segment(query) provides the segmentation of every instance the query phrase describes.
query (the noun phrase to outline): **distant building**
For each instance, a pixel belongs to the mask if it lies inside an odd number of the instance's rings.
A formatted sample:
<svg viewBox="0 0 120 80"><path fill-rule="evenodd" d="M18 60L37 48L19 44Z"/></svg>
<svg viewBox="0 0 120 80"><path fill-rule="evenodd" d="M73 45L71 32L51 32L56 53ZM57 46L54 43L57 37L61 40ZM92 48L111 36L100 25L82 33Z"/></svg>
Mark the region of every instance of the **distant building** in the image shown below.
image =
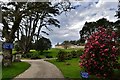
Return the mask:
<svg viewBox="0 0 120 80"><path fill-rule="evenodd" d="M84 48L84 45L76 45L71 44L67 45L68 50L70 48ZM54 46L56 47L54 48L65 49L65 45L57 43L58 44Z"/></svg>
<svg viewBox="0 0 120 80"><path fill-rule="evenodd" d="M64 49L64 45L57 43L57 45L55 45L55 48Z"/></svg>

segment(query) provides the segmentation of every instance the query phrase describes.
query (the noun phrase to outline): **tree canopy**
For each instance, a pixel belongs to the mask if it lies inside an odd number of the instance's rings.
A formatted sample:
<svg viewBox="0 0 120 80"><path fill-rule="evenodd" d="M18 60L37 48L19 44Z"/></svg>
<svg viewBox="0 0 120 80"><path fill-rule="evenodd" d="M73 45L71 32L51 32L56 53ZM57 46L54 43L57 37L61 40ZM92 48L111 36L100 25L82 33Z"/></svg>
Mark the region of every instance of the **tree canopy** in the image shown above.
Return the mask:
<svg viewBox="0 0 120 80"><path fill-rule="evenodd" d="M43 52L45 50L47 50L51 48L52 47L51 42L50 40L44 37L40 38L38 41L37 39L34 45L35 50Z"/></svg>
<svg viewBox="0 0 120 80"><path fill-rule="evenodd" d="M105 18L102 18L97 21L95 22L86 22L83 27L81 31L80 32L80 40L81 42L85 42L86 38L87 38L98 30L98 27L101 26L104 28L108 28L113 29L115 28L114 23L109 21Z"/></svg>
<svg viewBox="0 0 120 80"><path fill-rule="evenodd" d="M38 37L37 38L38 41L41 32L48 34L44 31L41 31L42 26L43 27L45 27L49 30L51 30L48 26L52 25L56 27L60 27L60 22L54 17L60 15L61 13L68 12L72 9L74 9L76 8L72 6L70 2L58 2L53 4L50 2L21 2L13 1L15 2L11 2L3 3L1 4L2 10L2 25L3 23L2 37L5 38L5 42L12 43L14 42L16 37L18 41L22 41L20 40L25 39L23 45L25 46L24 51L24 52L29 51L29 49L31 42L32 41L34 36ZM3 52L7 54L3 54L3 58L4 56L3 64L4 62L6 66L10 64L11 64L12 60L12 50L5 50L5 52ZM7 58L4 57L5 56L7 56Z"/></svg>

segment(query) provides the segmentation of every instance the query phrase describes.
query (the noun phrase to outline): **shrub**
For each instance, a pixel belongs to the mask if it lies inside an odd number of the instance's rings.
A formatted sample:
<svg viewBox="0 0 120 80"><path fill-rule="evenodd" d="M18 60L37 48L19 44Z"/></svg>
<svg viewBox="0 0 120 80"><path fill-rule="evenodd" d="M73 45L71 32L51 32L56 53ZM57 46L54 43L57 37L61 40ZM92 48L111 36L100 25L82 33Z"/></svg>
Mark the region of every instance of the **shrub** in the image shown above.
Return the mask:
<svg viewBox="0 0 120 80"><path fill-rule="evenodd" d="M31 54L29 53L25 53L27 54L23 54L22 57L25 58L30 58L31 56Z"/></svg>
<svg viewBox="0 0 120 80"><path fill-rule="evenodd" d="M76 50L71 51L72 58L76 58L82 55L83 54L83 50L79 49L79 50L74 51Z"/></svg>
<svg viewBox="0 0 120 80"><path fill-rule="evenodd" d="M49 55L44 56L47 58L53 58L53 56Z"/></svg>
<svg viewBox="0 0 120 80"><path fill-rule="evenodd" d="M37 59L41 59L39 53L37 52L33 52L35 53L27 53L22 55L22 57L26 58Z"/></svg>
<svg viewBox="0 0 120 80"><path fill-rule="evenodd" d="M87 44L86 42L85 47L84 54L81 56L80 57L81 59L80 66L85 68L86 71L90 74L94 74L98 77L102 77L106 78L111 77L113 70L116 67L117 63L117 58L118 60L117 55L118 55L117 52L116 43L115 39L116 41L116 36L115 32L109 29L104 29L106 28L99 27L99 31L94 33L95 34L92 34L87 40Z"/></svg>
<svg viewBox="0 0 120 80"><path fill-rule="evenodd" d="M31 59L41 59L39 53L32 53L31 55Z"/></svg>
<svg viewBox="0 0 120 80"><path fill-rule="evenodd" d="M77 58L77 54L78 55L76 51L74 50L72 51L71 52L72 58Z"/></svg>
<svg viewBox="0 0 120 80"><path fill-rule="evenodd" d="M82 49L80 49L76 51L77 55L77 57L81 56L84 52L84 50Z"/></svg>
<svg viewBox="0 0 120 80"><path fill-rule="evenodd" d="M17 44L14 46L14 48L17 52L18 51L22 50L20 46Z"/></svg>
<svg viewBox="0 0 120 80"><path fill-rule="evenodd" d="M65 57L66 60L68 60L72 59L72 54L70 52L66 52Z"/></svg>
<svg viewBox="0 0 120 80"><path fill-rule="evenodd" d="M59 61L64 61L66 58L66 52L61 50L58 52L57 59Z"/></svg>

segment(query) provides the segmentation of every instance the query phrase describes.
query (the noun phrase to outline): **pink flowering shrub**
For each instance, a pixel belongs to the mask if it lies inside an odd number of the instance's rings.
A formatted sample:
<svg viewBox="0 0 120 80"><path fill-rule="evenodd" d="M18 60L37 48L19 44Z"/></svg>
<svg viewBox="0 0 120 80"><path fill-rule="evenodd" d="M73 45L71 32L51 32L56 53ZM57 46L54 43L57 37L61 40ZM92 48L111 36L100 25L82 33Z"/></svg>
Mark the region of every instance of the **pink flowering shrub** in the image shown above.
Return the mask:
<svg viewBox="0 0 120 80"><path fill-rule="evenodd" d="M85 68L86 71L90 74L94 74L98 77L110 77L113 72L113 69L116 67L117 63L117 54L118 56L117 52L116 43L115 39L116 41L116 36L115 32L109 29L104 29L106 28L99 27L98 32L96 32L90 36L87 40L87 44L86 42L85 47L84 53L81 57L80 55L81 63L80 61L80 66Z"/></svg>

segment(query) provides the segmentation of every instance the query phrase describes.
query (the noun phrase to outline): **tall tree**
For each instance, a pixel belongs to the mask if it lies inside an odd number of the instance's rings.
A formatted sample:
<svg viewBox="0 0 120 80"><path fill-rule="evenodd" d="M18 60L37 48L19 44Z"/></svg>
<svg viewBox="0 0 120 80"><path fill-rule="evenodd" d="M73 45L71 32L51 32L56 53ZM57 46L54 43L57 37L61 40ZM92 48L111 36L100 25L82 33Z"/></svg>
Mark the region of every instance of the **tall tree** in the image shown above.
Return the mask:
<svg viewBox="0 0 120 80"><path fill-rule="evenodd" d="M2 6L2 22L4 26L3 25L2 37L6 38L5 39L5 42L9 43L13 43L13 42L17 36L18 39L19 41L20 35L24 35L25 32L27 36L28 39L29 37L28 43L29 45L30 43L36 31L37 26L38 28L38 32L37 36L39 36L40 31L41 27L42 26L44 25L40 23L42 22L44 17L50 17L48 21L47 20L48 25L54 24L59 25L54 22L56 21L58 23L54 18L51 18L52 15L56 16L57 15L61 14L61 13L69 11L70 9L74 9L75 8L71 6L71 3L67 2L67 4L65 3L57 3L53 5L50 2L46 3L41 2L43 3L29 2L7 2L9 3L4 3L0 6ZM12 61L12 49L7 50L6 48L4 51L3 57L4 57L3 61L3 65L6 66L7 66L11 65ZM18 34L21 32L19 31L21 28L25 28L25 30L26 32L23 31L22 33L24 34ZM28 21L28 25L26 26L20 25L23 23L21 22L26 23L26 21ZM50 13L49 15L47 14ZM16 32L16 36L15 34ZM28 44L28 48L29 46ZM67 5L64 5L65 4ZM44 15L46 16L43 16Z"/></svg>
<svg viewBox="0 0 120 80"><path fill-rule="evenodd" d="M35 15L28 16L24 19L26 20L22 20L22 24L20 24L22 27L21 26L19 30L21 31L17 32L17 33L21 32L21 35L27 38L24 40L23 47L24 53L28 52L30 48L29 47L33 38L33 36L36 36L38 41L40 34L40 32L43 32L47 34L45 31L41 31L41 28L44 27L45 27L49 30L52 30L47 26L52 25L53 25L57 27L60 27L59 22L58 20L53 17L54 16L59 14L58 9L57 9L53 7L49 7L52 5L49 3L44 3L44 6L43 3L38 4L42 6L39 8L44 10L38 11L37 11L33 14Z"/></svg>
<svg viewBox="0 0 120 80"><path fill-rule="evenodd" d="M80 32L80 42L83 42L81 43L85 42L86 38L87 38L95 32L97 31L99 26L103 26L105 28L109 28L114 29L114 28L113 24L114 26L113 22L109 22L107 19L103 18L101 19L97 20L99 21L93 22L86 22L83 27L81 31Z"/></svg>
<svg viewBox="0 0 120 80"><path fill-rule="evenodd" d="M35 50L43 52L45 50L47 50L51 48L52 47L51 42L50 40L44 37L40 38L38 41L37 39L34 46L35 48Z"/></svg>
<svg viewBox="0 0 120 80"><path fill-rule="evenodd" d="M9 43L13 43L14 39L15 39L15 35L13 34L17 31L15 30L18 30L20 22L21 22L23 16L25 16L25 13L22 11L19 10L21 9L24 4L25 6L25 3L19 3L11 2L9 3L4 3L0 6L2 6L2 22L4 26L3 25L2 37L6 38L5 39L5 42ZM8 66L11 65L12 61L12 49L5 49L3 53L3 64L4 66ZM23 9L26 11L24 8Z"/></svg>

